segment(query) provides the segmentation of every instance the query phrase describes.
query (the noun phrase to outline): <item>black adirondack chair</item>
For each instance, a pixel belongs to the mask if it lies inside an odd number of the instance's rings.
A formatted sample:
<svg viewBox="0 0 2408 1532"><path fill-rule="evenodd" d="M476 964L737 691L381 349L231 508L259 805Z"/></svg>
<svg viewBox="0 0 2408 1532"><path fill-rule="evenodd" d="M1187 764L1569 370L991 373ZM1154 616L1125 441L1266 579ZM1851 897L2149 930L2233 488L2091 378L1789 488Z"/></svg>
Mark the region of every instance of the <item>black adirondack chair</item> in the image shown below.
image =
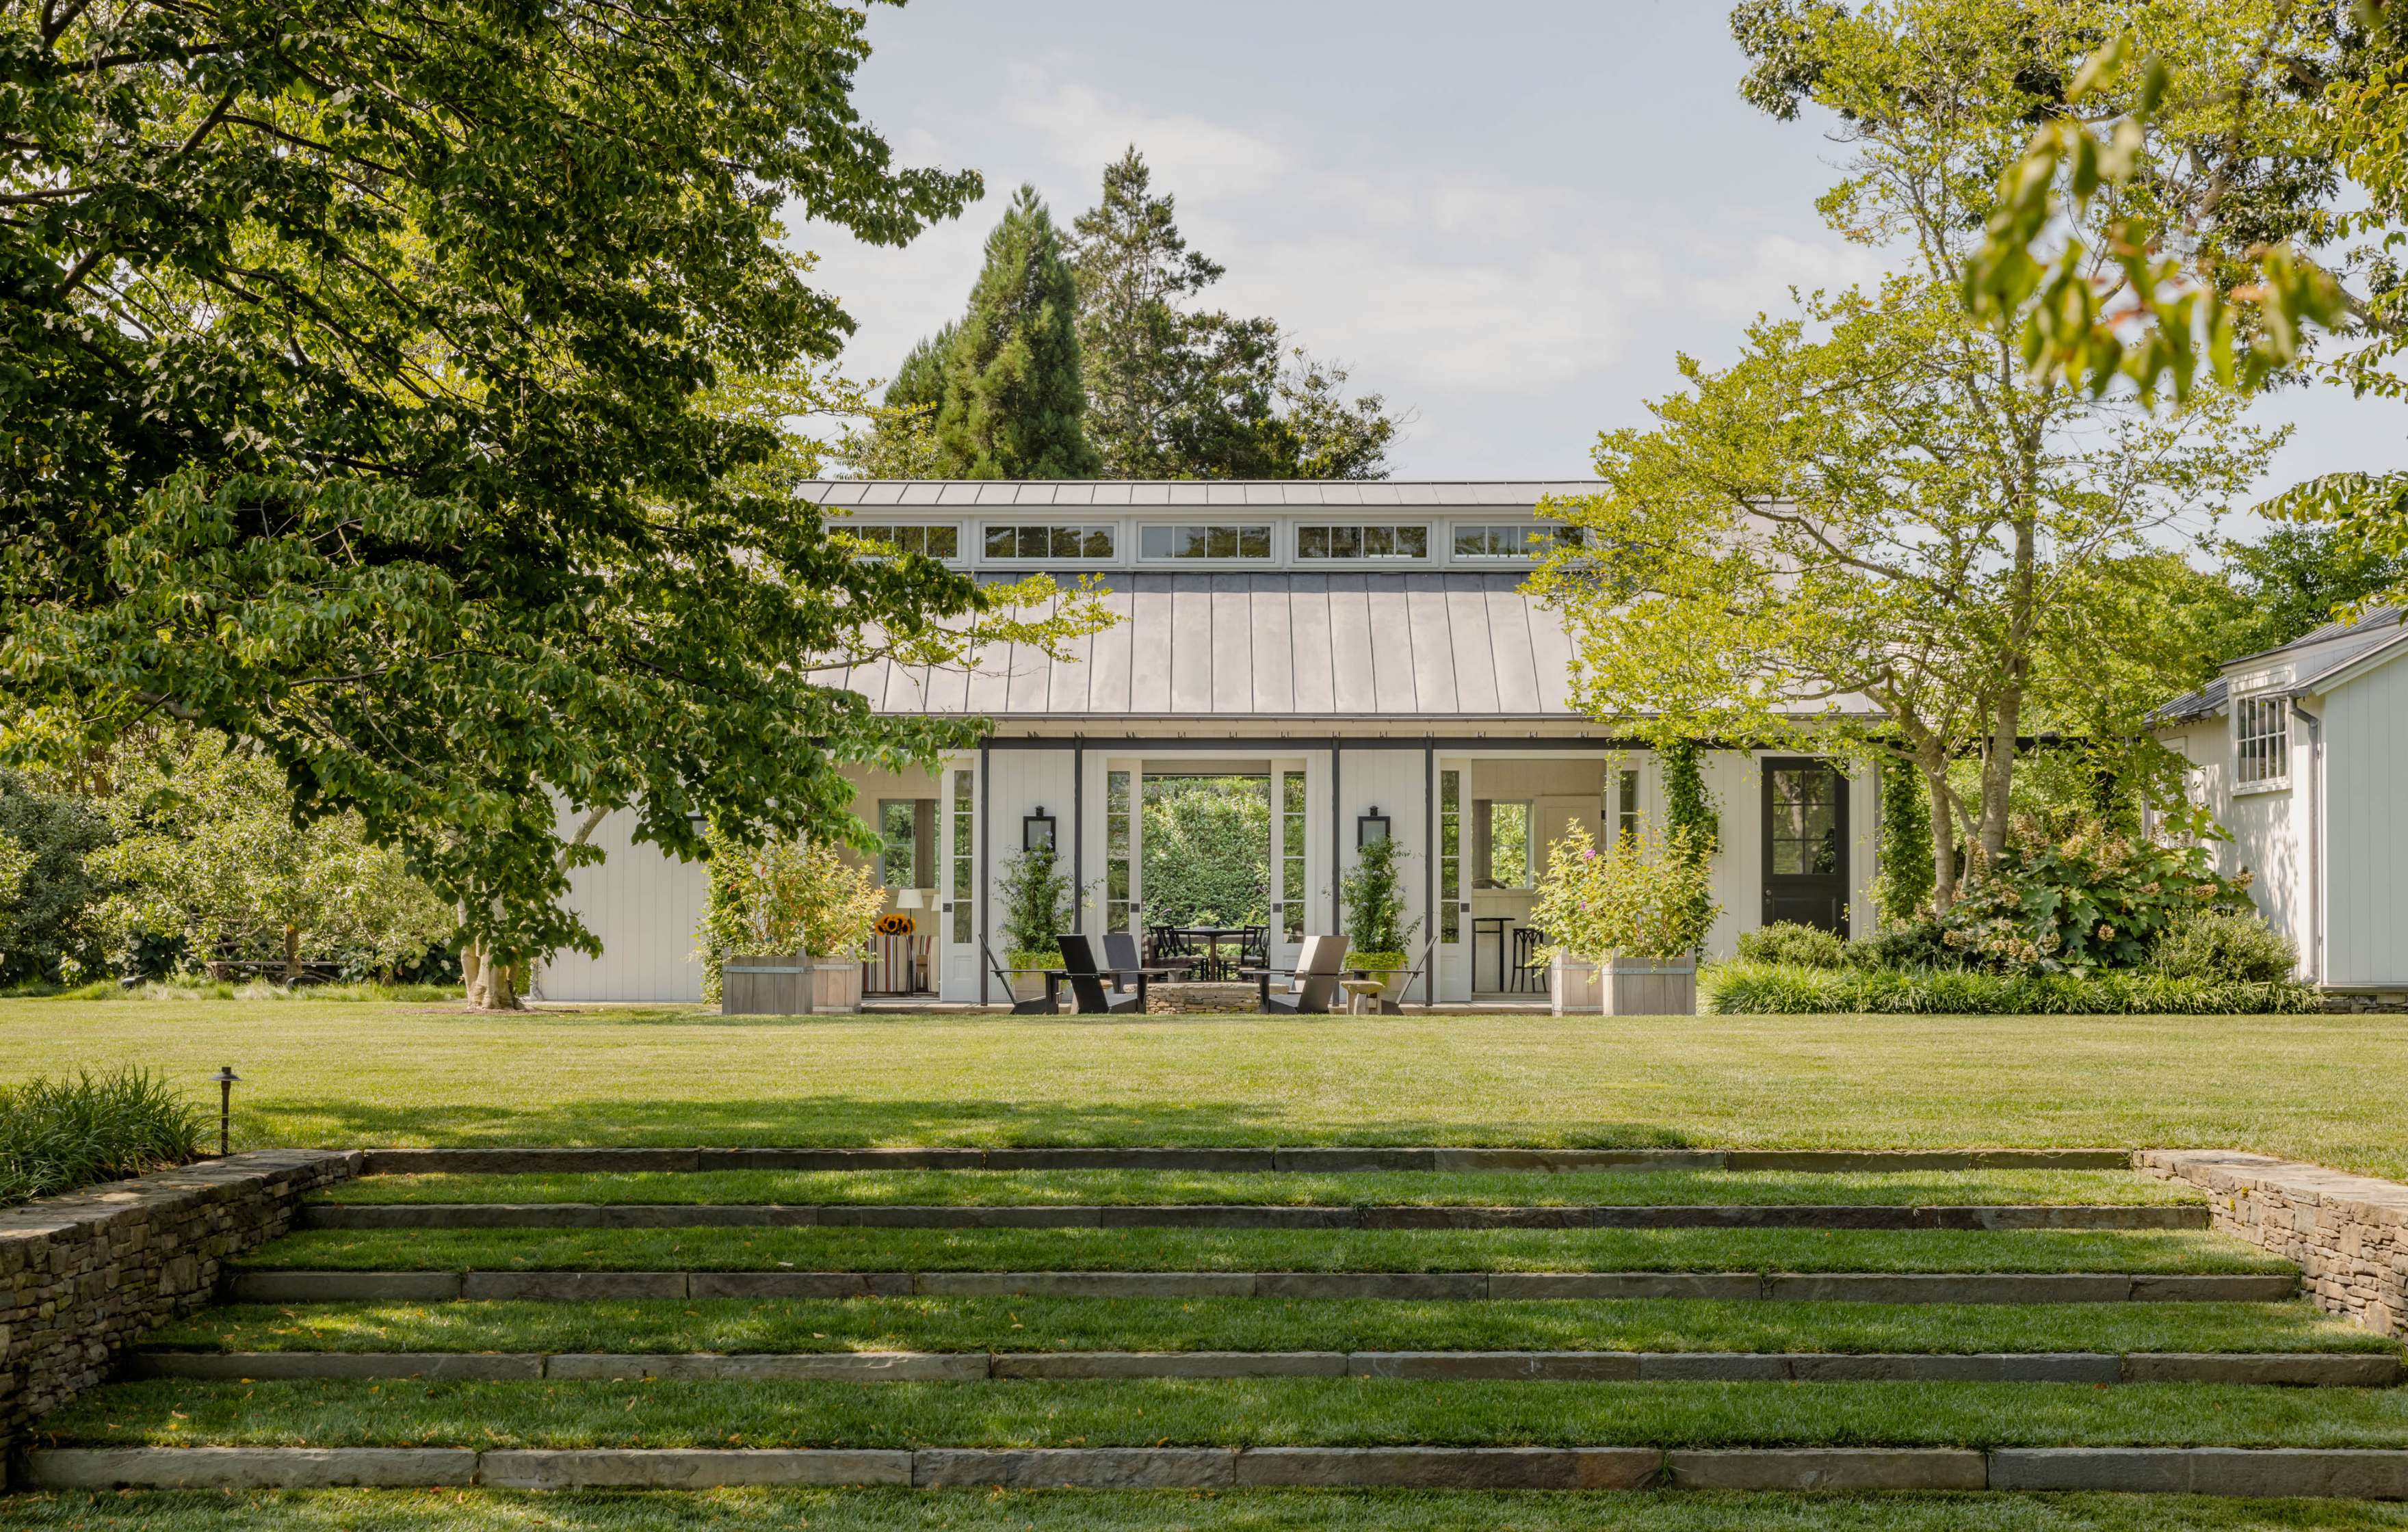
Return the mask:
<svg viewBox="0 0 2408 1532"><path fill-rule="evenodd" d="M1059 1014L1058 989L1050 981L1045 995L1025 999L1011 999L1010 1013L1015 1015L1033 1014ZM1008 997L1011 993L1010 972L1005 969L990 949L982 947L991 969Z"/></svg>
<svg viewBox="0 0 2408 1532"><path fill-rule="evenodd" d="M1142 1010L1145 999L1140 993L1115 994L1105 983L1110 975L1099 962L1094 938L1084 934L1065 933L1056 937L1064 958L1065 974L1073 994L1075 1010L1082 1014L1114 1014Z"/></svg>

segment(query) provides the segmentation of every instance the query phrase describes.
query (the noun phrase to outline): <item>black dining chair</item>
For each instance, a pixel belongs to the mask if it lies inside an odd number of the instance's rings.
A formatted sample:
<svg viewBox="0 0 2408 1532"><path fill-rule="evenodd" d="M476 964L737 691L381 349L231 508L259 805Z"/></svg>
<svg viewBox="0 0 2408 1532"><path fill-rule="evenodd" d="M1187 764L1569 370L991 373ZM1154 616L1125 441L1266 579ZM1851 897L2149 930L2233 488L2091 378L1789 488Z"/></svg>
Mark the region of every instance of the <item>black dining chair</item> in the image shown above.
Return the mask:
<svg viewBox="0 0 2408 1532"><path fill-rule="evenodd" d="M1075 1011L1082 1014L1114 1014L1140 1010L1145 1000L1136 993L1115 994L1105 986L1106 976L1094 938L1084 934L1064 933L1056 937L1064 959L1065 976L1073 993Z"/></svg>
<svg viewBox="0 0 2408 1532"><path fill-rule="evenodd" d="M1547 988L1549 961L1541 952L1549 940L1542 929L1523 925L1512 931L1513 956L1511 986L1518 992Z"/></svg>

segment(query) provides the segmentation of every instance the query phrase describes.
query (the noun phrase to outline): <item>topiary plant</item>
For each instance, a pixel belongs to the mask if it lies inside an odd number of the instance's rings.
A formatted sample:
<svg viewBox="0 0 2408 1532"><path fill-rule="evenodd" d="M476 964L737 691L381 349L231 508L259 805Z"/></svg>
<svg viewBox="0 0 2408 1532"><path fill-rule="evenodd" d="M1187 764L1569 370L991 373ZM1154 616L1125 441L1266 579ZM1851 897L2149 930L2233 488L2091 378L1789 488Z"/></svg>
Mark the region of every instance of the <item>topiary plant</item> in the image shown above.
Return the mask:
<svg viewBox="0 0 2408 1532"><path fill-rule="evenodd" d="M1740 960L1813 968L1841 968L1847 964L1846 944L1833 932L1799 923L1783 921L1741 934L1736 940L1736 954Z"/></svg>
<svg viewBox="0 0 2408 1532"><path fill-rule="evenodd" d="M1344 879L1342 889L1349 951L1345 963L1348 967L1376 970L1400 970L1409 960L1407 947L1421 921L1403 921L1404 904L1397 868L1402 851L1396 839L1383 838L1360 847L1355 866Z"/></svg>
<svg viewBox="0 0 2408 1532"><path fill-rule="evenodd" d="M995 886L1001 904L1001 929L1010 966L1016 969L1061 968L1064 965L1056 937L1070 928L1071 880L1061 868L1052 846L1039 846L1005 859Z"/></svg>

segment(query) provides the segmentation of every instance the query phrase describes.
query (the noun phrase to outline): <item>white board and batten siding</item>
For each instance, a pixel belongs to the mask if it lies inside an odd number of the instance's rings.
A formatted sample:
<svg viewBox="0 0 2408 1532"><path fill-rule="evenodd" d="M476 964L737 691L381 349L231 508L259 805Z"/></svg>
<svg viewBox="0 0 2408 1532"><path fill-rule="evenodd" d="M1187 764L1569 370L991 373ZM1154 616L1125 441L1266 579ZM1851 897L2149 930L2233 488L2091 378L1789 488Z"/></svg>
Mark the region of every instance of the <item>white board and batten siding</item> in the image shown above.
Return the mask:
<svg viewBox="0 0 2408 1532"><path fill-rule="evenodd" d="M2319 699L2326 750L2324 833L2319 839L2326 860L2326 982L2335 985L2408 987L2408 661L2396 661L2367 672Z"/></svg>
<svg viewBox="0 0 2408 1532"><path fill-rule="evenodd" d="M630 841L637 815L624 809L610 815L597 827L592 841L606 851L604 862L570 869L568 904L603 944L601 957L564 951L540 968L536 989L544 1001L690 1002L700 999L702 971L693 955L708 882L704 864L679 862L652 844Z"/></svg>

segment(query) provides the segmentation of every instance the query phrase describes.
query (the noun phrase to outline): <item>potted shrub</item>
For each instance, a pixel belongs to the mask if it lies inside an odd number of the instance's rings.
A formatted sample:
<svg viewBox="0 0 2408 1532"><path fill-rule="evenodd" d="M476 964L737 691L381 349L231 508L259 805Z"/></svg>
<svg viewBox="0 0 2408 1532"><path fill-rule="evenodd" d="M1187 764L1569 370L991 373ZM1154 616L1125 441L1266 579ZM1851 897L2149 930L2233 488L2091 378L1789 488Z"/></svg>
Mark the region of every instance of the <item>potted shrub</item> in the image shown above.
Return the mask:
<svg viewBox="0 0 2408 1532"><path fill-rule="evenodd" d="M1404 902L1396 864L1403 853L1395 839L1383 838L1360 847L1354 868L1344 878L1342 887L1348 952L1344 961L1345 968L1364 970L1369 979L1383 983L1383 999L1398 999L1397 988L1410 962L1408 946L1421 921L1403 922Z"/></svg>
<svg viewBox="0 0 2408 1532"><path fill-rule="evenodd" d="M831 843L788 843L746 849L713 838L708 892L696 954L705 965L704 996L719 1002L724 1014L798 1014L854 1011L861 1004L863 944L883 908L884 895L868 867L846 864Z"/></svg>
<svg viewBox="0 0 2408 1532"><path fill-rule="evenodd" d="M1002 863L995 889L1001 904L1001 932L1014 1000L1042 996L1046 981L1040 970L1061 970L1064 966L1056 936L1070 926L1070 878L1059 866L1052 847L1042 846L1010 856Z"/></svg>
<svg viewBox="0 0 2408 1532"><path fill-rule="evenodd" d="M1641 832L1622 836L1611 849L1598 849L1584 826L1578 825L1550 848L1549 867L1534 903L1533 921L1549 935L1553 1008L1557 1015L1594 1009L1610 1015L1696 1013L1696 954L1719 909L1711 896L1710 861L1692 847L1686 828L1676 826L1662 838Z"/></svg>

